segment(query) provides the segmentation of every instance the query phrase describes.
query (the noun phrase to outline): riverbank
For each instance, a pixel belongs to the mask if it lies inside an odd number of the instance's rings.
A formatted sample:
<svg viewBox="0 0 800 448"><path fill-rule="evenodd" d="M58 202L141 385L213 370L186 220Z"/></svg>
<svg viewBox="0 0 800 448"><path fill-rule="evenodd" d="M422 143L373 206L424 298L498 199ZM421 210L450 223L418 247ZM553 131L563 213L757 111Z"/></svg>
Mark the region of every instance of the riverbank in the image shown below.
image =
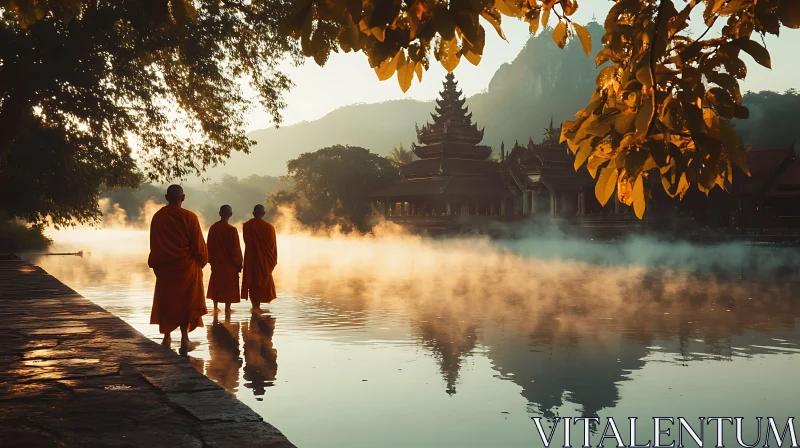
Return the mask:
<svg viewBox="0 0 800 448"><path fill-rule="evenodd" d="M71 447L143 446L154 447L294 447L283 434L221 387L192 368L186 359L148 339L124 322L75 292L40 268L15 259L0 260L0 431L4 434L2 446Z"/></svg>
<svg viewBox="0 0 800 448"><path fill-rule="evenodd" d="M31 251L44 251L51 245L53 241L45 235L42 228L36 227L29 227L20 222L11 220L0 219L0 256L11 253L17 253Z"/></svg>

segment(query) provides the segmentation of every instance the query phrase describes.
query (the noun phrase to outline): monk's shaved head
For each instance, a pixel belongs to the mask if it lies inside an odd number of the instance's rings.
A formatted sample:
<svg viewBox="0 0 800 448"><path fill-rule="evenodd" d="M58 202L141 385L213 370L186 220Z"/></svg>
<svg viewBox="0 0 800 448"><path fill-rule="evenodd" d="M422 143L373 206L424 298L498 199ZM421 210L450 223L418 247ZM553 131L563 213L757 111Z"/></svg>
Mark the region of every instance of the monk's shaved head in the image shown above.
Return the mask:
<svg viewBox="0 0 800 448"><path fill-rule="evenodd" d="M165 197L170 205L180 205L185 199L184 191L180 185L174 184L168 187Z"/></svg>
<svg viewBox="0 0 800 448"><path fill-rule="evenodd" d="M229 205L222 205L219 210L220 221L225 222L227 223L230 218L232 215L232 207Z"/></svg>
<svg viewBox="0 0 800 448"><path fill-rule="evenodd" d="M254 207L253 213L254 217L259 218L263 217L265 214L265 208L263 205L259 204Z"/></svg>

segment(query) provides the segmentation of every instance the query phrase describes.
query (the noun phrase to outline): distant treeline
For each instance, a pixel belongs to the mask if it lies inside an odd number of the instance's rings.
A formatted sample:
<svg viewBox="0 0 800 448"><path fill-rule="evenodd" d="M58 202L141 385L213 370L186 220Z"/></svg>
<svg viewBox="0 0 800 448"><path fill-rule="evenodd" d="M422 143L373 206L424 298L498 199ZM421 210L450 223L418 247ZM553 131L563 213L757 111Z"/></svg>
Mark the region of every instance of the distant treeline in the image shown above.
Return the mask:
<svg viewBox="0 0 800 448"><path fill-rule="evenodd" d="M234 209L233 221L242 221L250 218L253 207L257 204L266 204L267 194L292 187L292 182L282 180L277 177L253 175L241 179L233 176L226 175L219 181L206 184L201 187L184 187L186 198L185 207L201 216L209 224L218 219L219 206L226 204ZM104 190L100 196L103 214L107 216L118 213L115 208L115 204L125 212L125 224L131 226L146 225L144 213L146 204L150 202L161 205L165 204L165 186L144 183L137 189L125 188Z"/></svg>
<svg viewBox="0 0 800 448"><path fill-rule="evenodd" d="M798 126L798 117L800 117L800 92L794 89L790 89L783 93L778 93L769 91L753 92L747 92L743 97L743 103L750 109L750 117L745 120L734 120L736 130L746 144L752 145L755 150L785 147L800 140L800 126Z"/></svg>

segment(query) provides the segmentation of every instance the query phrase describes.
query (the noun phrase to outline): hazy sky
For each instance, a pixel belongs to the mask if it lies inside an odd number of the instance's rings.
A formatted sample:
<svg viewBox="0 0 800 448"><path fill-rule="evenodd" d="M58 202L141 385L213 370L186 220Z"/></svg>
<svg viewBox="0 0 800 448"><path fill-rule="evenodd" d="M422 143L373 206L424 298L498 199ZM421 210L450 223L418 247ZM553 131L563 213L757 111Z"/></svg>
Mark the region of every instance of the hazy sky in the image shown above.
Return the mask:
<svg viewBox="0 0 800 448"><path fill-rule="evenodd" d="M400 90L396 77L383 81L379 81L362 53L339 53L331 56L324 67L319 67L311 58L299 68L286 64L286 71L292 78L295 84L294 89L286 95L288 106L284 111L284 125L317 119L340 107L357 103L372 103L395 99L408 98L426 100L436 98L446 72L437 61L431 60L431 69L423 74L423 79L421 83L415 78L411 88L405 94ZM512 61L523 47L529 36L527 23L505 17L503 25L507 41L502 40L490 25L484 23L486 42L483 59L477 67L463 59L454 72L459 85L466 95L471 95L487 88L493 74L504 63ZM742 91L774 90L781 92L793 87L800 89L800 31L783 28L781 37L767 39L766 43L772 57L772 71L760 66L746 55L742 56L748 68L748 77L742 85ZM611 2L601 0L582 0L580 8L573 18L579 23L587 23L595 16L601 24ZM248 130L261 129L272 125L266 114L258 109L250 114ZM556 22L551 17L550 26Z"/></svg>

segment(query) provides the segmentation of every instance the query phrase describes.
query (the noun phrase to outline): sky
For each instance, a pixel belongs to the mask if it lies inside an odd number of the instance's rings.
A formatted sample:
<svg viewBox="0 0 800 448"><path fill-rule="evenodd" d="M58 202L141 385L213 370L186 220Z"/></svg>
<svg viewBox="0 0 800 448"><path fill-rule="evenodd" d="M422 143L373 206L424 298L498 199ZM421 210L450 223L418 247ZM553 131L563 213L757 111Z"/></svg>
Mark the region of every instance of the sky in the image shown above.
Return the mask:
<svg viewBox="0 0 800 448"><path fill-rule="evenodd" d="M421 100L435 99L447 71L432 58L430 70L425 72L421 83L415 78L411 87L406 93L402 92L395 76L385 81L379 81L363 53L340 53L331 55L324 67L319 67L311 58L298 68L286 63L284 69L296 86L284 96L288 105L283 112L284 126L304 121L313 121L340 107L360 103L373 103L406 98ZM486 42L483 58L477 67L463 59L454 72L460 87L467 97L486 89L494 73L502 64L510 62L516 57L529 37L528 24L504 16L503 27L507 40L501 39L490 25L485 22ZM742 91L772 90L782 92L790 88L800 89L800 31L783 28L780 38L771 36L765 41L772 57L772 70L762 67L744 54L743 59L748 69L747 79L741 83ZM572 18L577 22L586 24L596 18L601 24L612 2L602 0L581 0L579 9ZM248 131L272 127L272 122L262 109L254 109L248 116ZM550 25L555 26L555 20L551 17Z"/></svg>

